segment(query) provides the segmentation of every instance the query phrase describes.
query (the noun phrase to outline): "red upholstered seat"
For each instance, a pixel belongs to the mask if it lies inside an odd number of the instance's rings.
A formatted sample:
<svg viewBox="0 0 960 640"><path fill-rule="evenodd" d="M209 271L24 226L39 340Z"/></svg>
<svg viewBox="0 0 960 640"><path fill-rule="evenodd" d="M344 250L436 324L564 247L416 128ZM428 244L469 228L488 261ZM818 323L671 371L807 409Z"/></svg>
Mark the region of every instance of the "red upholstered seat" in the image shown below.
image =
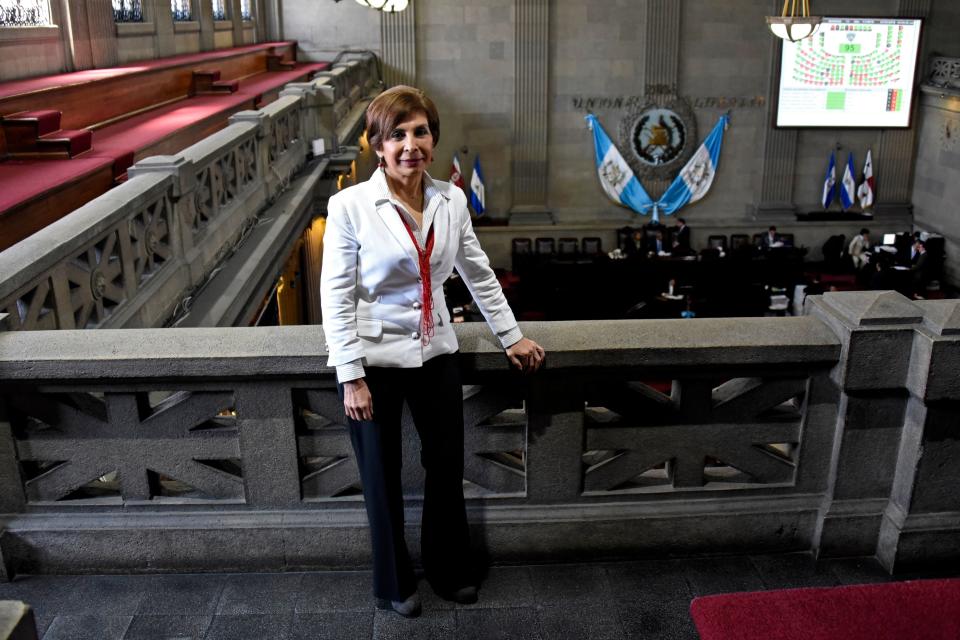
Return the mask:
<svg viewBox="0 0 960 640"><path fill-rule="evenodd" d="M40 136L57 131L60 127L61 112L54 110L37 110L33 111L25 111L12 114L3 117L6 126L19 125L35 127L36 131L35 135Z"/></svg>
<svg viewBox="0 0 960 640"><path fill-rule="evenodd" d="M39 149L49 149L53 151L65 151L71 158L87 151L91 149L92 136L92 132L86 129L76 130L67 130L62 129L40 136L37 140L37 145Z"/></svg>

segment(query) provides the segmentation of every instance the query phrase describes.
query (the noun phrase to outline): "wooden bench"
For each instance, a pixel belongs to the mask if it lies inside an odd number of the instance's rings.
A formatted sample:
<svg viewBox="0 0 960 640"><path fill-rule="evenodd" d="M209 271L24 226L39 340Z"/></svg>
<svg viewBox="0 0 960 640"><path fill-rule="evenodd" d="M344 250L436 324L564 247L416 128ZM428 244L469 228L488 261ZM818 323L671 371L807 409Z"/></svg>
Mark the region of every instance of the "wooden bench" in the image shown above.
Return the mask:
<svg viewBox="0 0 960 640"><path fill-rule="evenodd" d="M175 153L226 126L229 116L240 110L257 108L275 99L286 83L308 80L328 63L297 63L295 42L263 44L157 60L111 68L0 83L0 251L91 200L125 178L126 169L137 160L150 155Z"/></svg>

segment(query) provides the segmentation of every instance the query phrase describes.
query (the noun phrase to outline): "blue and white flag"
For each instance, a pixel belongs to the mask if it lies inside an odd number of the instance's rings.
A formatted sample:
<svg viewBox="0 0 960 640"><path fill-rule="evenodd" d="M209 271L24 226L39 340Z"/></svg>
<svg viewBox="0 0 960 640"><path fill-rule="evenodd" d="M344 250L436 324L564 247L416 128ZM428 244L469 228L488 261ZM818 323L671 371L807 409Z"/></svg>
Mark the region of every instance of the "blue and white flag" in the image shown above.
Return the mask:
<svg viewBox="0 0 960 640"><path fill-rule="evenodd" d="M854 165L853 153L851 151L848 156L848 160L841 183L840 197L842 208L845 211L855 204L857 187L854 175L855 170Z"/></svg>
<svg viewBox="0 0 960 640"><path fill-rule="evenodd" d="M585 118L590 129L593 133L596 165L600 182L604 190L611 199L642 215L648 214L653 207L653 202L640 183L618 150L593 114L588 114Z"/></svg>
<svg viewBox="0 0 960 640"><path fill-rule="evenodd" d="M485 208L485 187L479 159L479 154L475 158L473 172L470 183L470 202L477 216L483 215Z"/></svg>
<svg viewBox="0 0 960 640"><path fill-rule="evenodd" d="M824 181L822 197L822 203L824 210L827 210L835 198L836 192L836 163L835 152L832 151L829 164Z"/></svg>
<svg viewBox="0 0 960 640"><path fill-rule="evenodd" d="M719 120L709 135L680 172L673 182L657 203L657 209L665 215L670 215L688 204L696 202L704 197L712 185L717 170L724 132L728 126L729 116L725 114Z"/></svg>

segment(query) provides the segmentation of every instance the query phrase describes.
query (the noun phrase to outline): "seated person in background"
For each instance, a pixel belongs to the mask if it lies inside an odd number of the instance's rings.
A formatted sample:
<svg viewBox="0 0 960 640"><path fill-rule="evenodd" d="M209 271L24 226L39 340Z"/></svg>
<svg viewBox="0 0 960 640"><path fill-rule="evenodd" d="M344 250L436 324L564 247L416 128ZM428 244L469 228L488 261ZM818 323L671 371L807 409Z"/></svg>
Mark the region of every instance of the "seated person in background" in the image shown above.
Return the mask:
<svg viewBox="0 0 960 640"><path fill-rule="evenodd" d="M686 309L680 313L682 319L690 319L696 317L696 313L693 309L693 303L692 298L688 298L687 301Z"/></svg>
<svg viewBox="0 0 960 640"><path fill-rule="evenodd" d="M848 249L848 253L852 259L855 270L859 270L869 263L871 246L870 243L869 230L863 227L858 235L853 238L850 243Z"/></svg>
<svg viewBox="0 0 960 640"><path fill-rule="evenodd" d="M654 238L650 240L648 248L648 256L651 257L662 255L669 256L662 232L658 230Z"/></svg>
<svg viewBox="0 0 960 640"><path fill-rule="evenodd" d="M676 255L689 255L691 252L690 228L687 226L684 218L678 218L678 225L674 231L674 238L672 244L672 253Z"/></svg>
<svg viewBox="0 0 960 640"><path fill-rule="evenodd" d="M680 300L684 298L683 294L679 294L677 284L675 279L671 278L668 282L667 291L661 294L661 298L669 300Z"/></svg>
<svg viewBox="0 0 960 640"><path fill-rule="evenodd" d="M762 237L760 248L765 251L770 249L784 247L783 243L779 235L778 236L776 226L771 225L768 230L767 234Z"/></svg>
<svg viewBox="0 0 960 640"><path fill-rule="evenodd" d="M916 239L914 245L914 253L910 269L912 277L914 298L920 298L925 291L927 281L928 257L924 241Z"/></svg>
<svg viewBox="0 0 960 640"><path fill-rule="evenodd" d="M644 237L643 232L639 229L635 229L629 239L627 239L624 249L624 253L628 256L643 255L645 248Z"/></svg>

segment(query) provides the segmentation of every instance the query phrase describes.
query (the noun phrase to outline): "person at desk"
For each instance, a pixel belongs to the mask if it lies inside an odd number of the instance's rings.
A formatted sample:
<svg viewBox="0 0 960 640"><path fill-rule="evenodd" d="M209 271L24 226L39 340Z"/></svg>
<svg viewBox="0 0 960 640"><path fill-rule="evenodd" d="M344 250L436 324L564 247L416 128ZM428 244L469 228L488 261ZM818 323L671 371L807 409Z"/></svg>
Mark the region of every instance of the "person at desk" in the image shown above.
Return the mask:
<svg viewBox="0 0 960 640"><path fill-rule="evenodd" d="M630 238L626 240L624 247L624 253L628 256L638 256L643 254L645 250L645 245L643 232L639 229L634 229Z"/></svg>
<svg viewBox="0 0 960 640"><path fill-rule="evenodd" d="M778 234L776 226L771 225L769 228L767 233L762 237L760 245L761 250L766 251L775 248L779 248L784 246L782 240Z"/></svg>
<svg viewBox="0 0 960 640"><path fill-rule="evenodd" d="M662 231L657 231L655 237L649 242L648 251L648 257L654 257L662 255L670 255L666 250L666 245L664 240Z"/></svg>
<svg viewBox="0 0 960 640"><path fill-rule="evenodd" d="M858 235L853 238L850 243L848 248L848 252L853 262L854 268L858 271L868 264L871 256L869 230L863 227Z"/></svg>
<svg viewBox="0 0 960 640"><path fill-rule="evenodd" d="M691 252L690 228L687 226L684 218L678 218L678 226L675 228L672 246L672 253L676 255L689 255Z"/></svg>

